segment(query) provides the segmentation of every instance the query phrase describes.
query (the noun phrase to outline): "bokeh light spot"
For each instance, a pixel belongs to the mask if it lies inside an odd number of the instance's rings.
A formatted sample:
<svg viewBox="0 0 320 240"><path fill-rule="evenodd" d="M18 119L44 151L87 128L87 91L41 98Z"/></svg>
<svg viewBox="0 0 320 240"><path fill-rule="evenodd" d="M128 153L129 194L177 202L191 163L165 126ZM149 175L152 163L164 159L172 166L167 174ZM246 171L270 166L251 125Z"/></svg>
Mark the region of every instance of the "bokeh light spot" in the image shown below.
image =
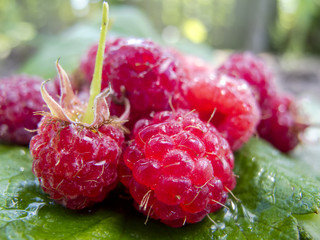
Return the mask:
<svg viewBox="0 0 320 240"><path fill-rule="evenodd" d="M205 26L200 20L191 18L189 19L187 19L183 24L183 33L187 38L193 42L197 43L201 43L205 41L207 38L207 30Z"/></svg>

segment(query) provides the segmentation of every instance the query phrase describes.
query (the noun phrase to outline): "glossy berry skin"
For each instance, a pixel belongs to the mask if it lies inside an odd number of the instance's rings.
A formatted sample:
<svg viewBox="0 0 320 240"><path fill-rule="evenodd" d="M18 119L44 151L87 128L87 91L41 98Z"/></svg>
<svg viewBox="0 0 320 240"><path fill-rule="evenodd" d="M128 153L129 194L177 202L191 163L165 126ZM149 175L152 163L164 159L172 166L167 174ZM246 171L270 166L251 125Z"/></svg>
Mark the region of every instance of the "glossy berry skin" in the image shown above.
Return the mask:
<svg viewBox="0 0 320 240"><path fill-rule="evenodd" d="M261 59L255 55L249 52L242 53L234 53L218 68L218 72L225 74L237 79L241 79L246 81L250 85L254 92L258 102L261 107L265 104L264 101L269 99L273 97L277 92L277 88L271 71L268 67L266 63Z"/></svg>
<svg viewBox="0 0 320 240"><path fill-rule="evenodd" d="M301 117L298 111L298 108L292 96L288 95L277 95L270 99L266 102L268 107L264 112L265 115L258 126L258 130L259 136L271 143L275 147L281 151L286 153L292 150L299 144L300 140L299 138L301 133L309 126L303 123L305 119L299 119Z"/></svg>
<svg viewBox="0 0 320 240"><path fill-rule="evenodd" d="M124 152L123 159L119 169L120 180L129 190L136 204L137 209L152 218L160 220L170 226L179 227L187 223L200 222L207 214L220 209L227 199L227 192L235 187L235 178L232 171L234 162L233 154L226 140L219 134L215 128L201 121L195 113L184 110L178 110L175 112L165 111L156 114L152 120L141 120L137 122L134 132L134 139Z"/></svg>
<svg viewBox="0 0 320 240"><path fill-rule="evenodd" d="M185 98L189 105L189 109L196 109L203 121L210 121L217 129L228 141L232 150L238 150L256 131L256 127L260 120L260 111L252 92L251 89L247 83L224 75L213 72L204 74L198 74L184 84L184 92Z"/></svg>
<svg viewBox="0 0 320 240"><path fill-rule="evenodd" d="M55 119L51 116L45 116L42 120L39 126L37 135L33 137L30 143L30 151L33 158L33 164L32 169L34 174L39 180L41 186L45 192L49 194L52 199L70 209L82 209L105 199L106 195L117 185L118 181L117 168L124 138L123 133L120 128L110 125L103 125L96 131L84 127L79 125L70 123Z"/></svg>
<svg viewBox="0 0 320 240"><path fill-rule="evenodd" d="M41 117L40 115L35 115L36 112L46 111L45 103L42 99L40 91L40 86L43 80L40 77L24 75L15 75L7 78L0 79L0 142L23 145L28 145L30 140L36 133L28 130L37 130L37 125L40 121ZM48 90L52 96L56 96L56 89L52 88Z"/></svg>

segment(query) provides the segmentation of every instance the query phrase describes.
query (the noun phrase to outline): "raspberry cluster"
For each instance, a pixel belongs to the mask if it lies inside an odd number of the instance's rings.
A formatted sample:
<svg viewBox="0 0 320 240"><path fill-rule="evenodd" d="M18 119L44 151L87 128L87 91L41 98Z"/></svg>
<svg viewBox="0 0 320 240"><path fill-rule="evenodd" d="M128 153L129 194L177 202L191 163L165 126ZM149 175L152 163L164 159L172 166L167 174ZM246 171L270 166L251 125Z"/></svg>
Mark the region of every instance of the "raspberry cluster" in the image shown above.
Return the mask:
<svg viewBox="0 0 320 240"><path fill-rule="evenodd" d="M237 53L233 54L219 67L218 71L233 77L238 80L245 80L250 85L254 92L261 111L261 120L257 128L259 136L268 141L276 148L283 152L288 152L294 149L300 142L300 137L308 126L306 123L305 117L298 111L298 107L293 96L280 91L276 84L271 71L263 60L248 52L243 53Z"/></svg>
<svg viewBox="0 0 320 240"><path fill-rule="evenodd" d="M82 60L78 70L72 79L78 84L72 84L68 76L61 66L57 63L58 77L51 92L49 84L41 84L32 77L17 77L1 80L0 91L0 126L0 141L24 144L30 143L30 151L33 158L33 173L38 179L41 187L53 199L67 208L82 209L104 200L110 191L115 188L120 181L131 195L137 210L172 227L180 227L188 223L200 222L208 214L216 211L225 205L229 194L237 185L233 171L234 163L233 151L240 149L255 133L269 141L283 152L291 151L298 143L298 137L308 125L302 123L298 110L293 98L279 92L273 79L272 74L263 61L249 53L232 55L220 68L216 69L202 60L159 45L149 40L130 38L118 38L106 40L108 4L104 3L102 29L99 44L92 46ZM23 131L24 128L35 129L38 123L37 134L30 139L33 134ZM77 96L74 92L72 85L82 90ZM46 104L50 112L43 112L42 103ZM35 116L31 113L40 111L43 117L40 122L40 115ZM55 97L58 92L60 96L59 102ZM81 74L85 79L78 79Z"/></svg>

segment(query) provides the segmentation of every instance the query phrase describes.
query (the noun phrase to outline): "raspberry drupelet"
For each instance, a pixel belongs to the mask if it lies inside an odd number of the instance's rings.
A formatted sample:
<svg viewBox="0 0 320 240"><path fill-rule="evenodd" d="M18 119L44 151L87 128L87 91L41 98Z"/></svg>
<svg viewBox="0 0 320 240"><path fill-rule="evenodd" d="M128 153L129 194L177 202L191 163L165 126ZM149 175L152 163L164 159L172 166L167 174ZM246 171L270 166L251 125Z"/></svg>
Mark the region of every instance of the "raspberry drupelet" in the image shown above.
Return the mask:
<svg viewBox="0 0 320 240"><path fill-rule="evenodd" d="M36 130L42 116L34 114L36 112L40 112L46 110L45 103L42 99L40 91L40 87L43 80L42 78L36 76L20 75L15 75L0 79L0 142L23 145L28 145L31 138L36 133L31 130ZM52 96L57 95L55 90L52 85L49 91Z"/></svg>
<svg viewBox="0 0 320 240"><path fill-rule="evenodd" d="M159 112L150 120L141 120L137 122L134 131L134 139L124 152L123 161L120 165L119 170L120 181L128 188L139 211L152 218L157 219L172 227L179 227L187 223L193 223L201 221L206 215L221 208L227 199L227 193L235 187L236 181L233 173L234 157L228 143L214 127L201 121L196 113L185 110L179 109L175 112L167 111Z"/></svg>
<svg viewBox="0 0 320 240"><path fill-rule="evenodd" d="M50 109L50 113L45 113L40 123L37 135L32 138L30 144L30 151L33 158L33 164L32 169L35 176L39 179L40 185L46 193L57 202L71 209L82 209L105 199L106 195L117 185L118 181L117 169L124 140L124 129L121 125L128 115L129 107L126 101L128 107L120 119L110 116L107 99L111 92L110 87L100 93L102 65L105 38L108 20L108 5L104 2L103 15L103 21L94 77L91 85L89 103L85 104L74 94L68 76L57 62L57 67L61 88L60 105L47 93L43 83L41 87L42 96Z"/></svg>

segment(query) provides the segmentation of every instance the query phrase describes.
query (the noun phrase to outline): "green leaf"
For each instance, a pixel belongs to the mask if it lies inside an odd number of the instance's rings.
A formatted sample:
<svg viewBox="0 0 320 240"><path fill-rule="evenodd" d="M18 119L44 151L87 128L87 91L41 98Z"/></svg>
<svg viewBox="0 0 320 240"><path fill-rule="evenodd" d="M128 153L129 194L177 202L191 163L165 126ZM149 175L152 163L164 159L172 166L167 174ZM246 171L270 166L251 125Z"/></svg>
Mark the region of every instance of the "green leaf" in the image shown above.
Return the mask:
<svg viewBox="0 0 320 240"><path fill-rule="evenodd" d="M236 187L233 192L239 201L231 196L224 208L197 224L188 225L178 229L170 228L150 218L145 226L146 217L137 212L133 207L130 199L123 198L124 192L121 186L112 193L107 200L89 209L80 211L72 211L56 204L43 193L31 170L32 161L27 148L0 145L0 157L2 164L0 171L0 239L54 239L137 239L141 240L174 239L182 240L235 239L320 239L320 218L318 213L320 206L320 192L319 163L318 159L320 152L319 144L313 145L307 144L297 149L291 157L281 154L264 141L257 139L253 139L236 154L235 167L235 173L239 176ZM44 77L53 77L55 73L54 62L61 56L61 64L69 71L73 71L78 65L80 56L82 56L90 45L98 40L99 29L98 25L78 24L62 34L43 38L35 56L22 67L22 72L40 75ZM139 11L129 8L116 10L112 10L114 22L112 34L126 36L149 37L160 42L160 38L143 15ZM187 43L181 47L190 52L199 52L199 46L192 46ZM320 109L318 105L310 110L315 117L315 109ZM212 54L207 49L203 48L205 54Z"/></svg>
<svg viewBox="0 0 320 240"><path fill-rule="evenodd" d="M300 233L304 238L301 239L319 239L320 233L320 227L319 229L320 223L320 214L308 214L306 215L295 215L295 216L298 221L300 229Z"/></svg>
<svg viewBox="0 0 320 240"><path fill-rule="evenodd" d="M55 62L61 57L60 64L65 68L68 73L76 69L79 65L81 56L85 54L91 44L95 43L99 38L99 27L95 28L89 25L79 23L66 31L55 36L42 36L39 41L39 45L36 53L24 64L20 70L20 72L33 75L37 75L42 77L46 79L55 77L56 73Z"/></svg>
<svg viewBox="0 0 320 240"><path fill-rule="evenodd" d="M0 146L0 158L3 166L0 170L0 239L122 239L140 239L144 240L153 239L181 239L185 240L194 239L202 240L211 239L299 239L299 234L302 238L309 239L319 237L320 233L316 225L319 221L319 217L316 213L320 206L320 181L308 176L310 169L305 170L301 161L284 156L263 141L253 138L241 151L236 154L236 161L235 172L239 176L237 186L234 192L239 201L230 196L225 208L209 216L216 222L214 223L208 218L204 219L201 223L190 225L177 229L171 228L154 220L149 219L146 225L144 223L146 219L132 207L131 201L122 197L124 193L120 187L110 195L106 201L87 210L77 211L69 210L56 204L45 195L40 188L31 171L31 159L27 148L7 146Z"/></svg>
<svg viewBox="0 0 320 240"><path fill-rule="evenodd" d="M236 156L236 164L235 171L239 177L236 189L233 193L241 200L238 202L234 200L228 205L231 209L220 211L214 219L218 222L218 226L215 231L214 235L218 237L226 234L228 239L233 239L241 236L245 239L299 239L299 224L293 214L307 216L306 219L317 214L320 206L320 182L315 178L310 177L311 170L306 168L302 162L283 155L261 140L256 139L252 139Z"/></svg>

